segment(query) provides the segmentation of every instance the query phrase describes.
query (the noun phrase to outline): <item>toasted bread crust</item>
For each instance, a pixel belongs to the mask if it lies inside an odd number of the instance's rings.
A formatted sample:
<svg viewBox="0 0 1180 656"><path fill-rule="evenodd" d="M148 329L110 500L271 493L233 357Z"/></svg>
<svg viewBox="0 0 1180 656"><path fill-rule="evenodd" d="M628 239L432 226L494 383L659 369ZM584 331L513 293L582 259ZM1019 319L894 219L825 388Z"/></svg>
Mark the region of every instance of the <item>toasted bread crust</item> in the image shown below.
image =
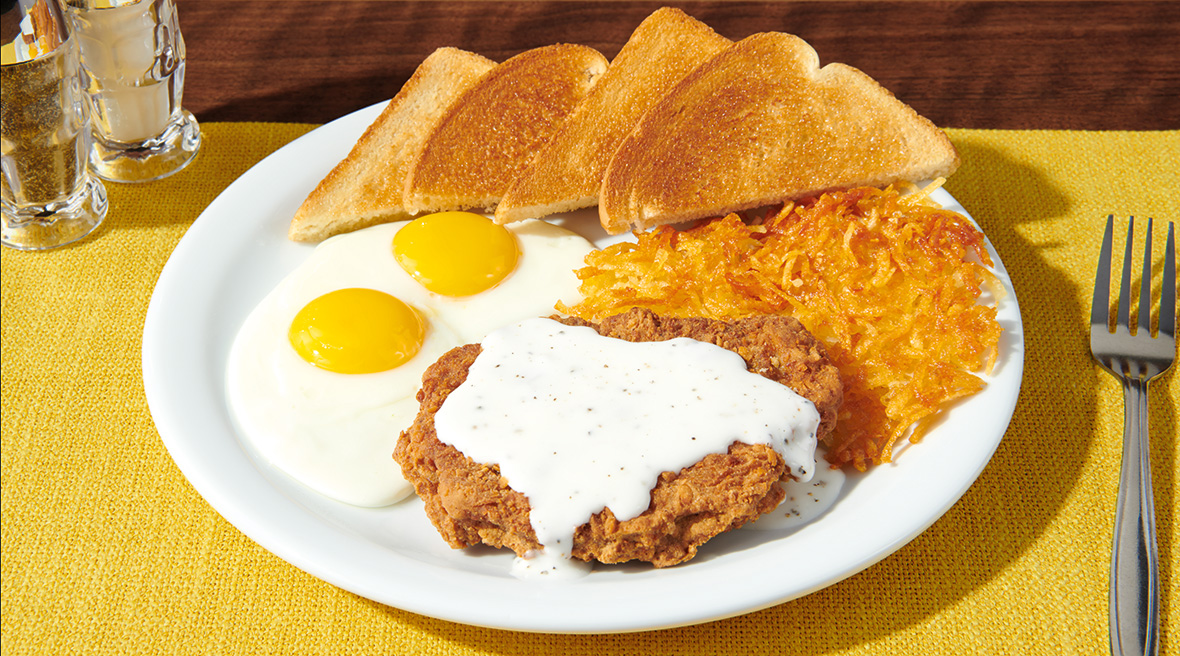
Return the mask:
<svg viewBox="0 0 1180 656"><path fill-rule="evenodd" d="M642 116L680 80L731 42L679 9L665 7L648 16L637 28L587 96L511 185L496 209L495 221L502 224L591 206L597 203L599 189L608 164L619 144L635 127Z"/></svg>
<svg viewBox="0 0 1180 656"><path fill-rule="evenodd" d="M862 72L840 63L820 68L817 54L802 38L780 33L755 34L733 45L691 73L643 117L636 129L623 141L609 165L600 190L599 211L602 224L610 233L719 215L847 187L887 185L900 180L918 181L951 174L960 162L954 147L941 131Z"/></svg>
<svg viewBox="0 0 1180 656"><path fill-rule="evenodd" d="M500 64L464 93L431 131L405 182L406 207L412 212L493 207L498 202L519 172L582 100L607 67L608 61L594 49L582 45L558 44L526 51Z"/></svg>
<svg viewBox="0 0 1180 656"><path fill-rule="evenodd" d="M493 61L476 54L449 47L439 49L426 58L407 82L355 144L348 156L335 167L311 193L297 211L289 228L289 238L296 241L317 242L330 236L374 225L409 218L403 202L404 185L410 167L425 141L426 134L460 94L496 65Z"/></svg>

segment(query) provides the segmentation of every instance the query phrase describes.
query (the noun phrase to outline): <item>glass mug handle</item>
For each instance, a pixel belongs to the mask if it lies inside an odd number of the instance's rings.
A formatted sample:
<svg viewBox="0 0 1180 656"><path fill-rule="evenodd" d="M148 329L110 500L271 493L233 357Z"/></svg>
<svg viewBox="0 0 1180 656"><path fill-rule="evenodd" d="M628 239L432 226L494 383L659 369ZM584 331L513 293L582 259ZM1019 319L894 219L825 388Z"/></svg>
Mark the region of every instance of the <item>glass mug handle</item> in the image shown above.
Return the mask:
<svg viewBox="0 0 1180 656"><path fill-rule="evenodd" d="M196 119L182 107L185 64L185 50L174 0L67 0L69 15L79 42L82 70L92 111L91 133L94 144L90 156L90 167L103 179L122 182L142 182L159 179L180 171L192 161L200 147L201 135Z"/></svg>

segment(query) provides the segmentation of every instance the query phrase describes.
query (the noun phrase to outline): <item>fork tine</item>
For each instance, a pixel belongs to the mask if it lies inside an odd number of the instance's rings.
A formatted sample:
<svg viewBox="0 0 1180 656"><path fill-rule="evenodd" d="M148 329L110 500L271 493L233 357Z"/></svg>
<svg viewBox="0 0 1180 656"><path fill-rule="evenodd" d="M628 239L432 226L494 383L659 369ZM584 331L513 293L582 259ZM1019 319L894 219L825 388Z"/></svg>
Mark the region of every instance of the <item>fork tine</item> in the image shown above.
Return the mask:
<svg viewBox="0 0 1180 656"><path fill-rule="evenodd" d="M1113 214L1108 216L1098 262L1092 303L1091 326L1103 325L1109 332L1110 286L1112 247Z"/></svg>
<svg viewBox="0 0 1180 656"><path fill-rule="evenodd" d="M1131 281L1132 244L1134 225L1133 215L1129 220L1120 288L1118 299L1116 333L1121 329L1129 331L1130 287Z"/></svg>
<svg viewBox="0 0 1180 656"><path fill-rule="evenodd" d="M1149 216L1146 233L1144 256L1138 308L1138 334L1151 335L1150 323L1151 319L1152 253L1151 247L1152 241L1152 228L1153 220Z"/></svg>
<svg viewBox="0 0 1180 656"><path fill-rule="evenodd" d="M1174 340L1176 328L1176 309L1177 295L1176 270L1176 254L1174 232L1174 224L1169 223L1163 276L1159 317L1159 334L1164 335Z"/></svg>

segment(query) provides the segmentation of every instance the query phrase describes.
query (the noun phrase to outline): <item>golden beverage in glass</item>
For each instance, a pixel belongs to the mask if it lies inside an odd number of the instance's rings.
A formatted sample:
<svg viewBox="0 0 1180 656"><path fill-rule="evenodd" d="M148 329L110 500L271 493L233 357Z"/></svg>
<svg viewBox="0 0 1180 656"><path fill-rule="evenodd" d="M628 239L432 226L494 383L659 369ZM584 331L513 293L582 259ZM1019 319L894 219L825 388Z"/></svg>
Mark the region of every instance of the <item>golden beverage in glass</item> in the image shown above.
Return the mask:
<svg viewBox="0 0 1180 656"><path fill-rule="evenodd" d="M3 48L0 69L0 151L2 175L0 190L3 217L2 244L22 250L38 250L64 245L86 236L102 222L108 207L103 183L88 174L86 165L89 146L85 96L81 89L76 41L71 39L59 9L53 0L25 0L5 4L0 38Z"/></svg>
<svg viewBox="0 0 1180 656"><path fill-rule="evenodd" d="M185 65L185 46L180 30L174 0L68 0L67 8L80 49L83 74L91 109L91 127L94 143L90 157L91 167L99 176L112 181L135 182L154 180L172 174L187 165L198 151L201 141L199 126L192 114L182 108Z"/></svg>

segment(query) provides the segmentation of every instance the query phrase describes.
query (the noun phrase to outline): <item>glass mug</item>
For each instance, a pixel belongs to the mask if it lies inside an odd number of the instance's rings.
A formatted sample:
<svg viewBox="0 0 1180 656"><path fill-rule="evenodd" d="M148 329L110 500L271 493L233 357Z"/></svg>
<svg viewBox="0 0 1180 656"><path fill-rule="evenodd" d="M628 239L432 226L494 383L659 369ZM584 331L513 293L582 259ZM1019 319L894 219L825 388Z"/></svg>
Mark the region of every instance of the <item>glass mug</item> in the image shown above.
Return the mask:
<svg viewBox="0 0 1180 656"><path fill-rule="evenodd" d="M3 48L0 69L0 164L1 172L2 245L23 250L40 250L64 245L85 237L101 224L107 212L107 194L101 182L88 173L86 164L90 146L86 97L81 87L77 39L72 38L57 0L3 0L0 4L0 44Z"/></svg>
<svg viewBox="0 0 1180 656"><path fill-rule="evenodd" d="M193 115L181 107L185 68L185 45L181 34L174 0L66 0L67 8L80 49L82 70L90 103L93 146L90 155L90 167L105 180L124 182L144 182L168 176L184 168L195 156L201 144L200 129Z"/></svg>

